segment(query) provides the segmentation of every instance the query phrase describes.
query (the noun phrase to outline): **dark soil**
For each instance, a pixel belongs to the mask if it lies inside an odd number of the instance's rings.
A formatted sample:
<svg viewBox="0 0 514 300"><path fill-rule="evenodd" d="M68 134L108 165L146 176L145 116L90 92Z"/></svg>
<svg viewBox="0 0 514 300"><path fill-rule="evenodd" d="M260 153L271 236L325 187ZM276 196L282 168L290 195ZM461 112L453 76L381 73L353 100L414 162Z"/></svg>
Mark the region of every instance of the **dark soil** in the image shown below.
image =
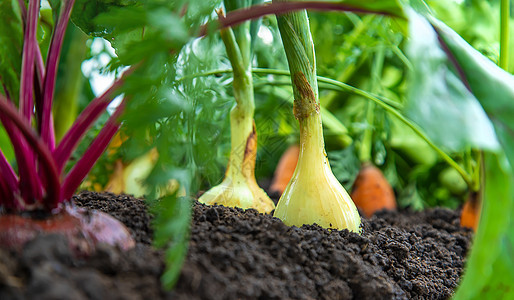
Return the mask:
<svg viewBox="0 0 514 300"><path fill-rule="evenodd" d="M445 209L435 209L419 213L407 212L382 212L368 220L363 218L363 231L361 236L350 232L325 230L317 226L287 227L280 220L253 211L195 204L190 249L182 274L174 291L165 293L160 287L159 278L164 268L164 253L151 247L151 217L147 212L143 201L132 197L83 192L74 199L78 205L101 210L111 214L127 225L137 242L136 248L125 253L113 247L101 246L94 255L86 259L73 257L64 238L56 235L41 236L26 244L21 254L13 253L0 248L0 299L411 299L444 299L451 296L462 272L463 261L470 244L471 232L459 227L458 212Z"/></svg>

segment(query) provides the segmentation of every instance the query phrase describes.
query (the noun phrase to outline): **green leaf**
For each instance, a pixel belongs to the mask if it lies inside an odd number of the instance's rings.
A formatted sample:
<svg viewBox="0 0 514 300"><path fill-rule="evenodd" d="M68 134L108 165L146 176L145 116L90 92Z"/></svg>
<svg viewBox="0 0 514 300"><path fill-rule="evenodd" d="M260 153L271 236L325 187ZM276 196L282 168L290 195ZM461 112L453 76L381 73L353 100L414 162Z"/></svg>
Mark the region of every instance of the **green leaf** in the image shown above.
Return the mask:
<svg viewBox="0 0 514 300"><path fill-rule="evenodd" d="M514 77L497 66L473 48L451 29L438 20L431 18L430 21L437 31L441 41L448 50L448 54L453 57L474 95L479 101L491 120L498 138L503 150L496 153L486 152L484 156L485 166L485 180L483 205L480 222L463 280L455 295L455 299L514 299L514 230L514 189L514 121L512 117L514 110Z"/></svg>
<svg viewBox="0 0 514 300"><path fill-rule="evenodd" d="M52 12L52 16L55 23L55 20L58 20L62 3L62 1L58 0L50 0L47 2L49 2Z"/></svg>
<svg viewBox="0 0 514 300"><path fill-rule="evenodd" d="M409 6L417 12L424 16L425 16L431 13L431 9L424 0L409 0L405 2L408 2Z"/></svg>
<svg viewBox="0 0 514 300"><path fill-rule="evenodd" d="M512 166L514 166L514 148L506 146L513 143L514 139L514 97L514 76L500 68L472 47L457 34L452 30L441 22L431 18L431 21L441 38L452 54L465 75L465 77L473 93L480 102L486 112L495 125L496 130L501 143ZM498 134L499 130L503 134Z"/></svg>
<svg viewBox="0 0 514 300"><path fill-rule="evenodd" d="M176 3L161 3L157 1L137 2L126 0L128 1L100 2L97 7L91 8L90 2L81 3L83 9L89 17L77 16L72 20L87 33L107 39L115 50L122 64L127 65L135 64L147 57L158 54L168 54L175 49L180 49L191 37L194 32L180 14L180 5Z"/></svg>
<svg viewBox="0 0 514 300"><path fill-rule="evenodd" d="M463 280L458 289L454 299L514 299L514 266L513 262L514 246L514 231L512 230L514 223L512 217L514 213L514 188L513 172L503 153L496 155L492 153L485 153L485 177L484 198L480 223L475 237L474 244L468 259L467 268L464 274Z"/></svg>
<svg viewBox="0 0 514 300"><path fill-rule="evenodd" d="M50 45L55 24L55 20L57 20L55 16L55 11L49 8L45 8L41 7L40 12L39 25L37 37L40 49L41 54L44 61L46 61L47 56Z"/></svg>
<svg viewBox="0 0 514 300"><path fill-rule="evenodd" d="M0 93L5 95L6 91L14 102L18 99L19 91L19 74L21 74L21 56L23 44L23 33L21 15L19 9L18 2L15 0L5 0L0 2L0 19L2 20L0 23L0 80L2 85L0 85Z"/></svg>
<svg viewBox="0 0 514 300"><path fill-rule="evenodd" d="M71 17L71 20L88 35L99 36L104 36L110 33L114 30L114 27L107 27L95 22L95 18L99 15L106 12L111 9L116 8L130 6L134 6L139 2L135 0L76 0L74 6ZM128 16L125 20L127 23L134 20Z"/></svg>
<svg viewBox="0 0 514 300"><path fill-rule="evenodd" d="M409 102L405 108L408 116L421 126L435 143L453 151L463 150L469 147L484 149L497 149L499 145L492 125L477 99L455 73L446 54L439 43L437 34L426 19L411 11L409 15L410 25L410 38L407 54L413 66L413 71L411 75L411 82L408 93Z"/></svg>
<svg viewBox="0 0 514 300"><path fill-rule="evenodd" d="M189 198L183 197L179 197L175 194L164 197L153 204L152 209L156 215L153 223L155 228L154 239L154 245L157 247L166 247L166 268L161 279L162 284L168 289L172 288L178 279L187 253L189 236L189 229L191 217L191 202Z"/></svg>
<svg viewBox="0 0 514 300"><path fill-rule="evenodd" d="M252 4L252 0L224 0L223 2L225 7L228 13L229 12L238 9L250 6Z"/></svg>
<svg viewBox="0 0 514 300"><path fill-rule="evenodd" d="M252 51L254 46L256 40L257 40L259 30L262 23L262 18L258 18L258 19L252 21L250 27L251 45ZM265 1L263 0L252 0L252 5L258 5L263 3Z"/></svg>
<svg viewBox="0 0 514 300"><path fill-rule="evenodd" d="M403 7L400 2L401 1L395 0L342 0L344 1L339 0L329 1L329 2L333 2L345 4L356 8L388 14L394 16L400 17L404 17Z"/></svg>
<svg viewBox="0 0 514 300"><path fill-rule="evenodd" d="M4 155L9 162L11 162L15 160L15 154L9 137L4 128L0 126L0 140L1 150Z"/></svg>
<svg viewBox="0 0 514 300"><path fill-rule="evenodd" d="M418 135L410 128L395 118L391 118L391 136L389 142L392 147L402 153L405 157L410 159L417 164L428 165L434 165L438 158L437 153Z"/></svg>

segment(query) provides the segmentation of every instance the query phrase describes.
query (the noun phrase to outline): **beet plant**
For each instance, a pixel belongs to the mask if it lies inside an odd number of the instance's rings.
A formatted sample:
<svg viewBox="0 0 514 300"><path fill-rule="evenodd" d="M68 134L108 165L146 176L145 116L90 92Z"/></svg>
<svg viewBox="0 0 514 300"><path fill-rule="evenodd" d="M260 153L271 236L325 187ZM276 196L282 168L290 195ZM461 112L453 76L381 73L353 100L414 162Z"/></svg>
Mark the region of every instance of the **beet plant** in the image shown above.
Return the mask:
<svg viewBox="0 0 514 300"><path fill-rule="evenodd" d="M2 151L0 155L0 203L2 210L0 217L0 244L19 250L24 243L40 232L55 232L64 234L69 238L70 246L79 254L86 254L92 252L97 243L106 243L118 245L125 250L134 247L134 241L126 228L118 221L104 213L79 209L72 204L72 196L120 127L119 119L124 107L124 101L119 105L80 159L75 162L69 171L66 171L66 165L77 146L88 130L109 105L123 81L119 79L103 94L92 101L76 120L60 141L56 145L52 109L59 58L64 37L74 3L72 0L55 3L54 11L56 11L51 40L45 62L37 40L38 23L40 12L40 0L30 0L27 7L24 1L19 1L19 8L12 11L19 11L23 26L23 48L21 52L21 74L10 78L19 78L19 95L14 93L17 89L2 77L3 92L0 96L0 119L11 142L16 158L16 165L11 165ZM10 74L16 74L13 69Z"/></svg>

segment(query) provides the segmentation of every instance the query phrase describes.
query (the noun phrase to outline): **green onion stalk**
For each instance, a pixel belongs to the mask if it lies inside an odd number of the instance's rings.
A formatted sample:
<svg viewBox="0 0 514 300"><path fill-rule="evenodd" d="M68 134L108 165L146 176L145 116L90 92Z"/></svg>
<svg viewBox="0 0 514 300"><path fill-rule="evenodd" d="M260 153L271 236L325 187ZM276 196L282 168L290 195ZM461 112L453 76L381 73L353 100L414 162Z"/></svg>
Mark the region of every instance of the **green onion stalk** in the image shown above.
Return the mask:
<svg viewBox="0 0 514 300"><path fill-rule="evenodd" d="M255 123L253 118L255 109L251 61L251 49L250 22L245 22L233 30L230 28L221 30L221 36L226 48L228 57L233 69L233 90L236 103L230 112L231 146L230 156L224 179L220 184L211 188L199 198L200 202L211 205L215 204L243 208L253 208L262 213L270 213L275 207L274 203L258 185L255 178L255 168L257 149L257 137ZM237 39L234 31L238 32Z"/></svg>
<svg viewBox="0 0 514 300"><path fill-rule="evenodd" d="M316 77L314 47L308 21L307 12L304 10L277 16L279 28L289 65L294 95L294 114L300 125L300 154L294 174L281 197L274 212L274 216L280 218L285 224L290 226L294 225L298 226L315 223L325 228L344 229L359 232L360 218L355 205L347 192L333 174L329 164L325 150Z"/></svg>

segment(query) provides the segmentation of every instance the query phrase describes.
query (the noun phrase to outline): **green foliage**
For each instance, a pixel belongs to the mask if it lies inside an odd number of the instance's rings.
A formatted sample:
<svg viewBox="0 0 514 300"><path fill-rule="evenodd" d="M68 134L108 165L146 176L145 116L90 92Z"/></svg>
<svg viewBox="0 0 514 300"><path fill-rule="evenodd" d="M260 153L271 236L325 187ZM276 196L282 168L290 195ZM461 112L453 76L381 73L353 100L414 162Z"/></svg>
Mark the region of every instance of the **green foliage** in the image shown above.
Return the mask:
<svg viewBox="0 0 514 300"><path fill-rule="evenodd" d="M381 13L389 14L393 16L399 17L403 17L403 7L400 2L401 1L395 0L369 0L365 1L359 0L348 0L342 1L338 0L334 0L331 2L341 2L355 8L363 9L369 11L373 11Z"/></svg>
<svg viewBox="0 0 514 300"><path fill-rule="evenodd" d="M512 188L514 181L514 152L512 146L514 142L512 131L514 124L511 117L507 117L514 109L514 77L494 64L469 45L453 31L442 23L435 20L431 20L437 31L460 67L473 93L478 99L493 122L502 150L485 154L485 170L484 205L477 237L469 259L468 270L463 282L456 295L456 299L481 299L494 297L500 295L507 298L514 296L514 291L511 286L514 275L513 269L512 252L514 248L514 235L510 229L513 225L514 199ZM497 245L493 250L489 245Z"/></svg>
<svg viewBox="0 0 514 300"><path fill-rule="evenodd" d="M256 165L256 178L261 179L270 178L274 171L281 155L287 148L290 144L297 143L298 124L291 112L292 108L292 91L289 86L287 89L282 86L269 86L269 84L258 84L264 79L254 75L254 79L256 91L255 96L256 107L255 114L255 119L257 131L258 153Z"/></svg>
<svg viewBox="0 0 514 300"><path fill-rule="evenodd" d="M484 198L480 223L471 252L469 256L464 277L455 295L455 299L508 299L514 297L514 290L512 286L514 276L512 255L514 247L514 233L512 232L514 207L514 194L512 189L514 182L514 177L512 171L512 162L509 163L503 153L494 153L486 152L485 157L485 175Z"/></svg>
<svg viewBox="0 0 514 300"><path fill-rule="evenodd" d="M158 247L167 247L166 255L167 269L161 280L165 288L170 289L175 285L186 257L188 246L185 241L189 241L189 229L191 217L191 201L185 197L179 197L175 194L173 195L168 195L160 199L158 203L154 204L152 211L156 215L155 224L161 224L160 229L154 233L154 244Z"/></svg>
<svg viewBox="0 0 514 300"><path fill-rule="evenodd" d="M0 88L0 92L4 95L8 94L14 100L18 99L19 93L19 83L20 81L19 74L21 74L21 55L23 44L23 36L21 14L18 4L16 0L6 0L0 2L0 18L3 22L0 22L0 77L4 86Z"/></svg>
<svg viewBox="0 0 514 300"><path fill-rule="evenodd" d="M110 65L114 69L124 65L138 65L133 73L126 79L122 91L128 99L124 118L124 130L132 137L120 149L130 158L141 155L153 147L157 148L159 155L158 160L145 183L151 190L148 198L156 215L154 224L155 228L156 246L167 248L167 269L163 277L164 286L171 287L177 278L186 252L188 239L187 231L191 213L191 200L189 192L196 183L193 179L197 175L194 141L205 141L205 136L195 137L197 126L207 126L195 123L195 116L205 117L209 111L200 112L204 105L196 105L195 101L213 98L216 94L202 87L196 80L187 83L175 84L177 77L202 67L193 59L184 61L183 57L194 58L194 37L200 25L209 20L218 1L146 1L142 2L130 1L77 1L72 20L87 33L106 38L115 49L118 57ZM158 200L159 191L166 188L171 177L181 184L178 194L185 193L187 197L178 197L170 195ZM181 11L187 5L188 10L182 18ZM194 100L195 93L199 93L203 96ZM195 67L184 68L184 63ZM210 148L204 143L202 149ZM211 145L210 149L218 150Z"/></svg>
<svg viewBox="0 0 514 300"><path fill-rule="evenodd" d="M348 188L352 186L358 173L360 169L361 164L356 151L353 145L352 146L339 150L334 150L329 152L328 156L332 171L336 177L343 185Z"/></svg>
<svg viewBox="0 0 514 300"><path fill-rule="evenodd" d="M189 143L191 158L197 171L197 178L194 186L193 194L200 188L207 188L222 179L223 171L226 166L230 147L229 112L233 105L233 98L227 94L233 91L229 88L230 76L193 77L198 73L228 65L228 60L222 56L224 48L220 40L213 38L208 38L201 40L196 40L185 47L182 52L179 63L182 79L177 84L176 88L191 107L190 113L183 118L186 126L187 139L183 143Z"/></svg>
<svg viewBox="0 0 514 300"><path fill-rule="evenodd" d="M514 99L514 76L503 70L474 49L448 27L438 21L433 21L440 35L462 69L465 75L465 80L468 82L472 92L481 103L485 111L490 117L495 127L510 131L514 130L514 120L512 116L514 112L514 107L511 100ZM498 137L505 147L507 139L512 139L512 136L508 137L501 135L497 131ZM507 153L508 159L514 158Z"/></svg>
<svg viewBox="0 0 514 300"><path fill-rule="evenodd" d="M325 81L319 83L322 108L349 131L344 133L357 142L349 146L339 140L341 133L325 127L328 157L335 175L349 189L359 168L358 143L366 130L372 129L372 160L380 166L398 194L400 206L416 209L437 205L456 207L464 197L466 187L472 181L479 183L479 163L470 148L485 149L485 200L484 215L469 262L469 270L457 295L463 299L503 293L512 281L512 253L514 237L505 229L514 225L508 216L512 213L512 167L514 161L513 87L512 76L500 71L440 23L432 20L447 48L442 47L430 25L418 17L412 17L410 47L405 47L405 26L401 20L375 15L359 15L351 13L309 13L316 51L317 68L320 74L355 86L356 90L343 89ZM192 198L201 189L206 189L222 180L230 148L228 113L233 104L230 73L200 75L213 70L228 69L229 65L218 35L196 40L200 27L215 17L215 8L221 7L220 1L144 1L122 0L78 1L73 13L73 21L87 33L107 39L115 48L117 56L110 64L110 70L118 71L130 64L138 67L127 80L123 91L128 99L122 134L132 137L121 146L115 157L130 161L156 146L159 153L158 161L146 182L153 192L147 196L155 214L155 244L167 248L168 268L162 282L169 288L176 281L187 247ZM256 108L255 115L259 147L256 173L259 180L269 178L282 152L298 138L298 125L291 112L292 92L285 76L254 73ZM435 1L410 1L427 14L431 12L450 23L464 38L488 57L497 60L496 10L499 1ZM253 62L257 67L279 70L288 69L274 16L265 16L260 29L257 21L252 23ZM17 69L22 64L4 57L21 49L20 17L15 1L2 1L0 15L18 24L13 31L9 22L0 24L0 77L9 76L4 60ZM403 16L399 1L344 1L355 6ZM179 197L183 191L157 199L158 192L167 186L171 177L183 185L187 197ZM385 105L376 107L373 123L366 119L366 109L371 96ZM371 78L374 58L381 48L384 52L383 70ZM423 129L418 131L406 124L403 107ZM257 1L226 1L225 8L229 10ZM454 152L444 162L434 145ZM473 179L465 183L455 171L456 165ZM500 144L506 152L507 164L499 149ZM487 248L490 244L499 245L492 251ZM450 170L447 161L451 160L455 163ZM17 87L17 78L12 77L13 86ZM469 19L477 20L472 27ZM430 139L422 136L425 131Z"/></svg>
<svg viewBox="0 0 514 300"><path fill-rule="evenodd" d="M411 38L409 43L408 56L413 65L413 70L409 87L409 104L406 108L407 114L421 126L435 143L451 151L461 151L469 147L496 150L498 145L492 125L478 101L459 78L445 53L438 44L437 36L428 22L415 14L411 14L410 19L410 34Z"/></svg>
<svg viewBox="0 0 514 300"><path fill-rule="evenodd" d="M86 0L76 0L74 6L71 18L74 23L83 30L86 34L94 36L104 36L113 33L114 28L110 26L105 26L102 24L95 24L94 19L99 15L106 12L111 9L125 7L135 7L138 1L130 0L96 0L92 1ZM51 3L60 3L60 1L51 1ZM128 17L126 21L131 21Z"/></svg>
<svg viewBox="0 0 514 300"><path fill-rule="evenodd" d="M425 45L416 51L425 55L439 49L439 60L427 60L425 69L421 63L413 65L421 70L431 68L441 68L441 59L450 62L460 77L454 76L453 85L460 85L460 90L466 91L468 99L466 104L459 95L452 94L448 101L451 106L460 101L460 108L454 111L448 110L445 119L457 118L465 112L470 115L470 109L476 109L478 102L488 116L475 121L477 128L466 126L452 132L450 136L440 137L441 141L452 138L463 140L460 151L467 147L476 147L484 150L484 167L483 206L480 222L463 281L456 294L455 299L477 299L510 298L514 296L512 286L514 276L512 255L514 247L514 236L512 232L514 207L514 196L512 188L514 181L514 141L512 115L514 107L514 77L497 66L473 48L452 30L437 19L428 16L432 26L423 18L413 15L412 20L425 28L423 34ZM424 89L436 89L440 91L450 84L442 85L426 80ZM424 123L424 129L428 131L436 129L439 125ZM487 138L498 136L499 145L489 143ZM411 95L411 105L416 105L418 96ZM439 78L451 78L447 74L439 74ZM480 137L479 141L474 140L474 135ZM441 98L432 98L432 102ZM417 43L416 39L412 39L413 43ZM491 133L491 126L495 128ZM467 86L468 90L462 88ZM487 134L483 135L485 129Z"/></svg>

